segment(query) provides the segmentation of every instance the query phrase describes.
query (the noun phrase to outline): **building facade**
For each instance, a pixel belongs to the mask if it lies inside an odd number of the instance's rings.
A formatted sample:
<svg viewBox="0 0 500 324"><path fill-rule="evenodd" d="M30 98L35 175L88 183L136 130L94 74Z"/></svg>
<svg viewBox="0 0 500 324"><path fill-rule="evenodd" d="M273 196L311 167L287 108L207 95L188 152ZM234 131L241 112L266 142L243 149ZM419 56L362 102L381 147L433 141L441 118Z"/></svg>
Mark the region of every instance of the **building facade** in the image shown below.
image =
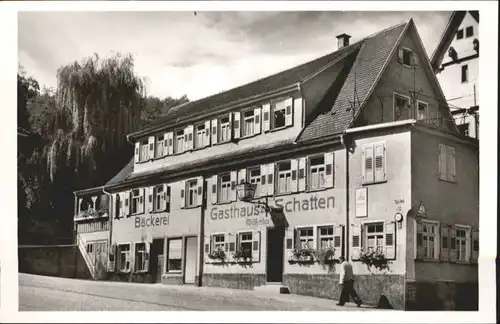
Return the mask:
<svg viewBox="0 0 500 324"><path fill-rule="evenodd" d="M440 41L432 57L431 62L445 94L446 99L450 106L454 118L462 135L477 138L479 137L479 87L478 83L479 41L479 11L457 11L452 13L448 23L443 33Z"/></svg>
<svg viewBox="0 0 500 324"><path fill-rule="evenodd" d="M111 234L108 272L111 279L252 289L275 283L293 293L337 299L339 295L337 260L342 255L352 261L356 277L356 288L366 304L385 304L398 309L421 308L420 298L431 286L439 295L432 307L454 308L458 287L477 284L476 245L478 218L478 174L461 172L478 166L476 141L460 138L412 19L406 23L391 27L350 45L348 35L341 35L337 51L300 66L228 91L174 108L163 118L128 136L128 140L135 145L133 160L104 187L110 195ZM450 212L436 190L445 190L445 199L456 200ZM376 256L383 259L380 268L367 266ZM463 228L466 252L462 255L462 243L456 245ZM255 189L250 199L244 199L250 188ZM421 89L418 98L414 89Z"/></svg>

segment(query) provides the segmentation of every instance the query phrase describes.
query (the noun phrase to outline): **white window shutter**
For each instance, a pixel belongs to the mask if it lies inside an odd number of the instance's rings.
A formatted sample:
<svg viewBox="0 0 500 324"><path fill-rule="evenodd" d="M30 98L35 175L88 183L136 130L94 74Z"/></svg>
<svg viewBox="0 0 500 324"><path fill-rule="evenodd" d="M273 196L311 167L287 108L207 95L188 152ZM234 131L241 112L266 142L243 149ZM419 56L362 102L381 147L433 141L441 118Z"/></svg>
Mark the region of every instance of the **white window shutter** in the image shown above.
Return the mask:
<svg viewBox="0 0 500 324"><path fill-rule="evenodd" d="M233 135L235 139L236 139L240 138L241 132L241 131L240 112L234 112L233 128Z"/></svg>
<svg viewBox="0 0 500 324"><path fill-rule="evenodd" d="M234 129L233 126L233 113L230 112L228 115L229 123L229 127L228 125L229 129L230 139L231 141L234 137L233 130Z"/></svg>
<svg viewBox="0 0 500 324"><path fill-rule="evenodd" d="M447 147L447 158L446 162L447 162L446 166L447 174L448 172L447 179L455 182L456 178L456 173L455 154L455 148L448 146Z"/></svg>
<svg viewBox="0 0 500 324"><path fill-rule="evenodd" d="M148 140L148 155L149 159L154 159L155 155L155 138L154 136L150 136Z"/></svg>
<svg viewBox="0 0 500 324"><path fill-rule="evenodd" d="M226 259L229 251L229 242L230 238L228 237L230 237L229 233L224 233L224 251L226 255Z"/></svg>
<svg viewBox="0 0 500 324"><path fill-rule="evenodd" d="M274 163L269 163L267 169L268 172L267 177L267 184L268 190L267 188L268 195L274 195L275 181L275 167Z"/></svg>
<svg viewBox="0 0 500 324"><path fill-rule="evenodd" d="M231 201L236 201L237 197L236 198L236 193L237 175L237 171L231 171L230 174L231 187L230 198Z"/></svg>
<svg viewBox="0 0 500 324"><path fill-rule="evenodd" d="M306 158L304 157L302 157L298 159L298 191L301 192L305 191L306 189L306 175L307 171L306 166Z"/></svg>
<svg viewBox="0 0 500 324"><path fill-rule="evenodd" d="M152 212L154 209L154 187L146 187L145 190L145 199L146 211L148 212Z"/></svg>
<svg viewBox="0 0 500 324"><path fill-rule="evenodd" d="M136 142L135 145L134 158L134 162L137 163L140 161L140 142Z"/></svg>
<svg viewBox="0 0 500 324"><path fill-rule="evenodd" d="M469 228L466 232L466 259L467 263L471 263L471 254L472 248L471 250L472 244L472 239L471 234L472 236L472 231L470 227Z"/></svg>
<svg viewBox="0 0 500 324"><path fill-rule="evenodd" d="M260 190L261 188L260 196L263 197L267 196L268 195L267 184L268 176L267 178L268 170L268 165L264 164L262 165L261 166L261 181Z"/></svg>
<svg viewBox="0 0 500 324"><path fill-rule="evenodd" d="M361 244L362 240L362 228L360 224L352 224L351 233L352 231L351 238L351 260L359 260L360 258L360 254L362 246Z"/></svg>
<svg viewBox="0 0 500 324"><path fill-rule="evenodd" d="M292 126L293 124L293 98L287 98L285 101L285 125L288 126Z"/></svg>
<svg viewBox="0 0 500 324"><path fill-rule="evenodd" d="M344 226L342 225L335 225L333 226L334 234L334 238L333 247L335 251L335 256L338 257L342 255L343 255L342 247L344 242Z"/></svg>
<svg viewBox="0 0 500 324"><path fill-rule="evenodd" d="M445 224L441 224L440 229L440 243L441 241L440 248L440 260L443 261L449 261L450 253L450 238L449 227Z"/></svg>
<svg viewBox="0 0 500 324"><path fill-rule="evenodd" d="M218 175L213 175L211 178L211 186L210 190L211 194L211 202L212 204L216 204L217 202L218 192Z"/></svg>
<svg viewBox="0 0 500 324"><path fill-rule="evenodd" d="M140 192L141 196L140 197L140 212L143 213L145 212L146 200L146 188L142 188Z"/></svg>
<svg viewBox="0 0 500 324"><path fill-rule="evenodd" d="M395 260L396 258L396 239L395 226L396 226L395 222L392 222L385 224L385 255L388 260Z"/></svg>
<svg viewBox="0 0 500 324"><path fill-rule="evenodd" d="M297 192L298 188L298 160L296 159L292 159L290 160L291 166L292 175L291 178L291 192Z"/></svg>
<svg viewBox="0 0 500 324"><path fill-rule="evenodd" d="M210 252L210 239L211 239L209 235L205 235L204 238L204 262L207 263L211 263L211 259L208 256Z"/></svg>
<svg viewBox="0 0 500 324"><path fill-rule="evenodd" d="M180 208L185 208L186 196L186 185L185 181L181 181L180 183L181 187L180 196Z"/></svg>
<svg viewBox="0 0 500 324"><path fill-rule="evenodd" d="M238 261L234 259L233 255L236 250L236 242L237 234L235 233L229 233L228 235L228 239L229 247L227 255L228 262L229 262Z"/></svg>
<svg viewBox="0 0 500 324"><path fill-rule="evenodd" d="M385 143L378 143L380 144L375 144L375 148L374 169L375 173L374 177L376 182L384 181L387 180L386 175L386 152Z"/></svg>
<svg viewBox="0 0 500 324"><path fill-rule="evenodd" d="M270 129L270 122L271 118L270 113L270 103L267 103L263 105L262 110L262 128L263 132L268 132Z"/></svg>
<svg viewBox="0 0 500 324"><path fill-rule="evenodd" d="M120 204L119 217L121 218L125 216L125 199L126 197L124 193L122 192L120 193L119 194L120 200Z"/></svg>
<svg viewBox="0 0 500 324"><path fill-rule="evenodd" d="M188 150L193 150L194 148L194 125L190 125L186 128L188 128Z"/></svg>
<svg viewBox="0 0 500 324"><path fill-rule="evenodd" d="M439 162L438 160L439 168L439 179L446 180L447 170L447 153L446 146L442 144L439 144L438 153Z"/></svg>
<svg viewBox="0 0 500 324"><path fill-rule="evenodd" d="M204 183L203 177L199 176L201 177L197 177L197 206L202 206L204 191L203 193Z"/></svg>
<svg viewBox="0 0 500 324"><path fill-rule="evenodd" d="M456 228L452 227L449 228L450 245L449 254L449 258L450 262L456 262L457 260L457 251L456 232Z"/></svg>
<svg viewBox="0 0 500 324"><path fill-rule="evenodd" d="M211 126L211 132L212 140L212 144L217 144L218 142L218 119L216 118L214 119L212 119Z"/></svg>
<svg viewBox="0 0 500 324"><path fill-rule="evenodd" d="M285 231L285 246L287 261L293 259L294 239L294 229L289 227Z"/></svg>
<svg viewBox="0 0 500 324"><path fill-rule="evenodd" d="M399 62L403 62L403 48L399 47L398 48L398 60Z"/></svg>
<svg viewBox="0 0 500 324"><path fill-rule="evenodd" d="M373 145L367 145L363 147L362 158L363 183L369 183L374 181L374 154Z"/></svg>
<svg viewBox="0 0 500 324"><path fill-rule="evenodd" d="M168 137L169 139L169 133L165 133L164 136L164 142L162 155L165 156L169 155L169 147L168 149L169 142Z"/></svg>
<svg viewBox="0 0 500 324"><path fill-rule="evenodd" d="M246 169L240 169L238 172L238 184L240 184L246 182Z"/></svg>
<svg viewBox="0 0 500 324"><path fill-rule="evenodd" d="M326 179L325 184L327 188L331 188L334 187L334 159L334 153L332 152L328 152L330 153L325 153L324 156L326 172L325 171Z"/></svg>
<svg viewBox="0 0 500 324"><path fill-rule="evenodd" d="M261 238L260 240L260 231L254 231L253 233L252 240L253 238L252 247L252 262L260 262Z"/></svg>
<svg viewBox="0 0 500 324"><path fill-rule="evenodd" d="M261 132L261 108L255 108L254 111L254 121L255 125L254 130L254 134L260 134Z"/></svg>
<svg viewBox="0 0 500 324"><path fill-rule="evenodd" d="M210 120L206 121L205 122L205 146L209 146L210 144L210 139L211 129L210 124L211 126Z"/></svg>
<svg viewBox="0 0 500 324"><path fill-rule="evenodd" d="M476 263L478 262L479 252L479 229L475 228L472 228L471 233L471 263Z"/></svg>
<svg viewBox="0 0 500 324"><path fill-rule="evenodd" d="M416 220L415 223L415 239L416 237L415 244L415 249L416 253L415 258L418 260L422 260L425 256L425 247L423 243L423 223L420 221Z"/></svg>

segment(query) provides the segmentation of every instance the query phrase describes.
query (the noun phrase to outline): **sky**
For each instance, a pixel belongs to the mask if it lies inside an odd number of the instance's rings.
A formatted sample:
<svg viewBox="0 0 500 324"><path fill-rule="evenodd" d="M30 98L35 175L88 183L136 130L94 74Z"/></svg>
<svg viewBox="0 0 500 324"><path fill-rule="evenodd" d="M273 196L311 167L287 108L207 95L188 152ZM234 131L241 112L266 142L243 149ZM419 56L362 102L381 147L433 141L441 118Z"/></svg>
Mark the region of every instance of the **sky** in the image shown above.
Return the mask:
<svg viewBox="0 0 500 324"><path fill-rule="evenodd" d="M388 12L336 11L268 11L175 12L163 11L137 12L129 11L101 12L18 12L18 60L28 74L34 77L43 85L55 88L57 84L57 71L59 67L83 59L96 53L106 58L115 52L130 53L134 56L136 74L147 79L148 94L161 98L187 96L191 101L233 88L306 62L336 50L337 46L336 36L343 33L351 35L351 43L388 27L413 18L430 58L451 14L445 11Z"/></svg>

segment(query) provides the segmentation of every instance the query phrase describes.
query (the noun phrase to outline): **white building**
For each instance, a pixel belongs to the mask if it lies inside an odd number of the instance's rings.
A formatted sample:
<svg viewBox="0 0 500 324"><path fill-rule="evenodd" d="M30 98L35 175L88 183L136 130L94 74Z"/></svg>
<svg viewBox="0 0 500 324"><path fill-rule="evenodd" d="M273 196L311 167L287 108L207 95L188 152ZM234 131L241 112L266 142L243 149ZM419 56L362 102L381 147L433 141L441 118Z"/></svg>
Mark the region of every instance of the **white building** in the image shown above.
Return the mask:
<svg viewBox="0 0 500 324"><path fill-rule="evenodd" d="M438 45L431 58L431 63L437 76L453 115L456 123L460 131L463 135L475 138L479 138L478 128L479 124L478 62L479 60L479 11L454 11L451 16Z"/></svg>

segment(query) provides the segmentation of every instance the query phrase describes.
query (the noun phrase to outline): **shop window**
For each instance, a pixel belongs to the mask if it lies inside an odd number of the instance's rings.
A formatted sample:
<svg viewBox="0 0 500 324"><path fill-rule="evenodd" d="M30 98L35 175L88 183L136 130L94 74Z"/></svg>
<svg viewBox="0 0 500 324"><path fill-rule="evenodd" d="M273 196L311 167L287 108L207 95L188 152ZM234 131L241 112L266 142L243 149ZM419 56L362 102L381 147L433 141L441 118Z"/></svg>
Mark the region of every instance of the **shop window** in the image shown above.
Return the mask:
<svg viewBox="0 0 500 324"><path fill-rule="evenodd" d="M136 243L135 246L135 270L138 271L148 271L148 255L146 251L146 243Z"/></svg>
<svg viewBox="0 0 500 324"><path fill-rule="evenodd" d="M394 94L394 121L405 120L412 118L411 114L410 103L410 99L409 97L397 94Z"/></svg>
<svg viewBox="0 0 500 324"><path fill-rule="evenodd" d="M254 135L255 131L255 112L252 108L252 110L244 111L243 114L243 122L242 137Z"/></svg>
<svg viewBox="0 0 500 324"><path fill-rule="evenodd" d="M145 161L149 160L149 159L148 140L145 140L141 142L140 160L141 161Z"/></svg>
<svg viewBox="0 0 500 324"><path fill-rule="evenodd" d="M208 137L206 136L206 132L207 132L205 124L201 124L196 126L195 149L196 148L202 148L208 145Z"/></svg>
<svg viewBox="0 0 500 324"><path fill-rule="evenodd" d="M378 183L383 182L387 180L386 169L386 151L385 142L376 143L363 145L362 156L362 168L363 184L367 184Z"/></svg>
<svg viewBox="0 0 500 324"><path fill-rule="evenodd" d="M165 209L165 199L164 186L162 185L158 185L153 188L153 210L156 211L161 211Z"/></svg>
<svg viewBox="0 0 500 324"><path fill-rule="evenodd" d="M164 135L159 135L161 136L157 136L155 140L156 140L156 144L155 157L158 158L163 156L165 140L164 142Z"/></svg>
<svg viewBox="0 0 500 324"><path fill-rule="evenodd" d="M141 194L141 190L139 189L135 189L131 191L131 213L134 214L142 212L143 198L143 197Z"/></svg>
<svg viewBox="0 0 500 324"><path fill-rule="evenodd" d="M366 224L365 227L366 236L365 236L367 251L371 252L376 251L384 254L384 224L381 222L379 223Z"/></svg>
<svg viewBox="0 0 500 324"><path fill-rule="evenodd" d="M118 268L119 266L120 271L125 272L130 271L130 244L123 244L118 246L119 254L120 260L119 258L119 263Z"/></svg>
<svg viewBox="0 0 500 324"><path fill-rule="evenodd" d="M277 174L278 178L277 185L277 190L278 194L287 193L291 193L292 177L291 162L289 161L285 161L287 162L282 162L277 164Z"/></svg>
<svg viewBox="0 0 500 324"><path fill-rule="evenodd" d="M308 180L309 178L309 189L313 190L318 189L325 188L326 184L326 168L324 155L320 155L322 156L310 157Z"/></svg>
<svg viewBox="0 0 500 324"><path fill-rule="evenodd" d="M259 195L261 191L261 171L260 167L255 167L257 168L252 168L248 169L248 182L249 182L256 185L256 187L254 195L255 197L259 196Z"/></svg>
<svg viewBox="0 0 500 324"><path fill-rule="evenodd" d="M182 267L181 268L182 262L182 239L180 238L176 238L174 239L169 239L168 242L168 251L167 268L167 272L177 272L181 271Z"/></svg>
<svg viewBox="0 0 500 324"><path fill-rule="evenodd" d="M252 247L252 232L247 232L245 233L239 233L238 240L238 246L241 250L250 255L251 255Z"/></svg>
<svg viewBox="0 0 500 324"><path fill-rule="evenodd" d="M212 235L212 251L221 250L225 251L225 235L223 234L215 234L217 235Z"/></svg>
<svg viewBox="0 0 500 324"><path fill-rule="evenodd" d="M185 148L185 141L184 130L179 130L176 132L175 143L175 153L180 153L184 152Z"/></svg>
<svg viewBox="0 0 500 324"><path fill-rule="evenodd" d="M231 182L230 173L226 173L228 174L223 174L219 176L219 202L228 202L230 201L231 193Z"/></svg>
<svg viewBox="0 0 500 324"><path fill-rule="evenodd" d="M318 235L319 247L322 248L333 248L334 246L334 230L333 226L324 226L318 228Z"/></svg>
<svg viewBox="0 0 500 324"><path fill-rule="evenodd" d="M187 194L186 199L186 205L187 207L191 207L198 206L198 188L197 181L198 180L194 179L186 182L186 190Z"/></svg>
<svg viewBox="0 0 500 324"><path fill-rule="evenodd" d="M439 235L438 237L439 224L435 222L423 221L419 221L417 224L417 236L416 240L417 250L417 259L438 259L438 249Z"/></svg>
<svg viewBox="0 0 500 324"><path fill-rule="evenodd" d="M464 31L463 29L459 29L457 32L456 39L457 37L457 40L463 39L464 37Z"/></svg>
<svg viewBox="0 0 500 324"><path fill-rule="evenodd" d="M439 160L438 164L439 172L439 179L452 182L456 182L455 155L455 150L453 147L441 144L439 144Z"/></svg>
<svg viewBox="0 0 500 324"><path fill-rule="evenodd" d="M428 107L427 103L420 101L418 101L417 115L417 119L419 120L423 120L427 118L427 107Z"/></svg>
<svg viewBox="0 0 500 324"><path fill-rule="evenodd" d="M298 248L307 249L313 249L314 247L314 235L312 226L307 228L301 228L297 229L298 235L298 241L299 245Z"/></svg>
<svg viewBox="0 0 500 324"><path fill-rule="evenodd" d="M220 137L219 140L221 142L227 142L231 140L231 130L229 117L222 117L219 122L219 131L220 129L219 136Z"/></svg>

